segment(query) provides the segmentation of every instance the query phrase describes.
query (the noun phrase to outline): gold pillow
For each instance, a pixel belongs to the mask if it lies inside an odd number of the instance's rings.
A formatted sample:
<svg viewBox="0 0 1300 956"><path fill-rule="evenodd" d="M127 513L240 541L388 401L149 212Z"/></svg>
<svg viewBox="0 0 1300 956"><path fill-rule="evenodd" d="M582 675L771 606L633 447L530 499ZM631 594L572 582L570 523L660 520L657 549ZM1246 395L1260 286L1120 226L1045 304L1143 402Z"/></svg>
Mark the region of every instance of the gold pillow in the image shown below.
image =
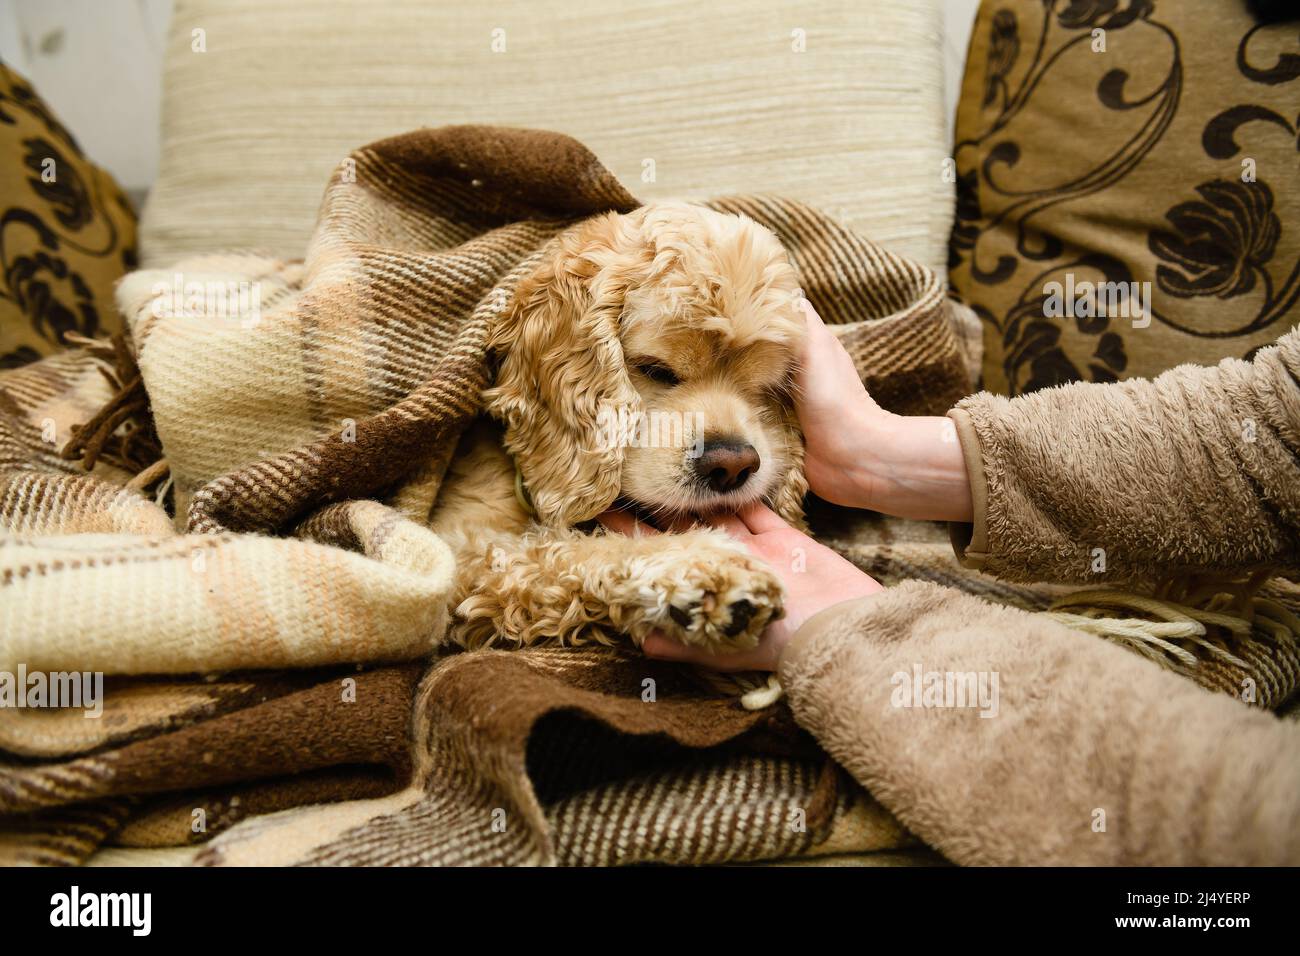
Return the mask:
<svg viewBox="0 0 1300 956"><path fill-rule="evenodd" d="M110 175L86 159L71 136L23 78L0 63L0 257L4 271L0 286L0 368L14 367L61 349L68 331L91 337L114 333L123 326L112 299L115 280L135 266L136 218L129 202Z"/></svg>
<svg viewBox="0 0 1300 956"><path fill-rule="evenodd" d="M1154 375L1182 362L1211 364L1226 356L1244 357L1279 338L1300 316L1300 158L1297 154L1297 106L1300 102L1300 31L1296 23L1259 26L1243 3L1197 0L985 0L974 27L957 119L958 212L950 243L950 277L954 292L977 312L984 326L983 386L996 393L1017 394L1074 380L1103 381Z"/></svg>

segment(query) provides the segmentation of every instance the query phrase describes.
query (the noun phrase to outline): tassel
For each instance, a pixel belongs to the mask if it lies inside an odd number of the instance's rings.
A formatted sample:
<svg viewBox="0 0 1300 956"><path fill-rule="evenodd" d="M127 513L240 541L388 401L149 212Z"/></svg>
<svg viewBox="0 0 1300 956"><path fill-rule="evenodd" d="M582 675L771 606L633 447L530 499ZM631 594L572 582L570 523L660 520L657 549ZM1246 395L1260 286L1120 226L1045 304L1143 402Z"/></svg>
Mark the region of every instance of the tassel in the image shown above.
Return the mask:
<svg viewBox="0 0 1300 956"><path fill-rule="evenodd" d="M1300 619L1280 604L1258 594L1272 574L1264 569L1244 580L1198 575L1166 580L1149 596L1112 589L1093 589L1073 593L1056 600L1045 614L1070 627L1112 640L1186 675L1199 665L1201 655L1245 669L1249 665L1230 650L1231 640L1249 639L1254 633L1280 644L1292 645L1300 639Z"/></svg>
<svg viewBox="0 0 1300 956"><path fill-rule="evenodd" d="M134 474L129 487L142 490L166 477L168 470L150 412L149 400L138 365L124 333L117 333L109 341L93 340L69 332L65 337L70 344L84 346L100 363L99 370L113 391L113 395L88 422L74 426L70 439L59 453L64 460L80 460L84 469L89 472L101 460Z"/></svg>
<svg viewBox="0 0 1300 956"><path fill-rule="evenodd" d="M768 677L765 685L749 691L741 697L741 703L743 708L751 711L764 709L776 703L784 697L784 690L776 674L772 673Z"/></svg>
<svg viewBox="0 0 1300 956"><path fill-rule="evenodd" d="M701 685L714 692L724 696L737 698L744 709L754 711L771 706L784 698L784 691L775 673L763 674L755 672L724 672L705 667L687 668L688 673Z"/></svg>

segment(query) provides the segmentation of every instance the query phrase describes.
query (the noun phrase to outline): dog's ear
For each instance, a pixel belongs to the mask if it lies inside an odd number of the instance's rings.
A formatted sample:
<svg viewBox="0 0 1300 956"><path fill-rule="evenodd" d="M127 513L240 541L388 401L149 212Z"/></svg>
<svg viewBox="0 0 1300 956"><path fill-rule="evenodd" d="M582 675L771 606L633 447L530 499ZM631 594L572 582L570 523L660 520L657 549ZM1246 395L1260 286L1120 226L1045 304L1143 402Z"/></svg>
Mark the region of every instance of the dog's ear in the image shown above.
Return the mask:
<svg viewBox="0 0 1300 956"><path fill-rule="evenodd" d="M595 516L612 504L620 488L624 450L609 423L640 414L640 399L628 376L619 336L619 321L635 258L634 237L613 212L589 221L559 237L554 253L518 285L513 302L490 331L489 345L499 362L495 385L484 393L488 411L505 424L505 445L515 460L540 522L568 526Z"/></svg>
<svg viewBox="0 0 1300 956"><path fill-rule="evenodd" d="M771 497L771 507L787 523L802 531L808 531L803 503L809 487L804 470L805 445L794 408L787 407L782 410L782 427L787 436L789 466L784 478Z"/></svg>

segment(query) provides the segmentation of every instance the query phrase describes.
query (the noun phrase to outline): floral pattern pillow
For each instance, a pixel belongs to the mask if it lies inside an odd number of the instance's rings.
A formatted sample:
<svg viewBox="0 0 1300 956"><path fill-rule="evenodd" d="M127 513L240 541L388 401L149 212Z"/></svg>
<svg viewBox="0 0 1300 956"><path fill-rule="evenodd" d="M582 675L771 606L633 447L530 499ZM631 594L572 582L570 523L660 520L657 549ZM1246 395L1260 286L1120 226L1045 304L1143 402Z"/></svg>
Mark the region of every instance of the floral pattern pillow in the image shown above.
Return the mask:
<svg viewBox="0 0 1300 956"><path fill-rule="evenodd" d="M1300 321L1300 21L1258 24L1243 3L1214 0L984 0L974 28L958 113L955 154L959 206L949 249L953 292L977 312L985 329L984 388L1011 395L1078 380L1103 382L1156 374L1182 362L1210 364L1229 356L1246 358Z"/></svg>
<svg viewBox="0 0 1300 956"><path fill-rule="evenodd" d="M136 265L136 215L112 177L86 159L72 137L25 80L0 63L0 267L0 369L23 364L65 347L64 335L72 331L92 338L117 332L123 325L112 300L116 280Z"/></svg>

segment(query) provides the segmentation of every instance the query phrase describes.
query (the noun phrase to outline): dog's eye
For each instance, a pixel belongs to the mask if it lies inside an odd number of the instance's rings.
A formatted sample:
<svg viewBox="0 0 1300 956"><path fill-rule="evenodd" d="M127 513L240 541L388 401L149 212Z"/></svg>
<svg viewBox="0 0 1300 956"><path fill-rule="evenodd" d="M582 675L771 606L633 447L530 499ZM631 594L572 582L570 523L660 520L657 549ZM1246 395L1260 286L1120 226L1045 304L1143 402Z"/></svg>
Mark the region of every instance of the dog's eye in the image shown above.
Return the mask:
<svg viewBox="0 0 1300 956"><path fill-rule="evenodd" d="M634 368L642 374L654 381L664 385L671 386L679 384L679 379L671 369L661 363L650 360L639 360L634 363Z"/></svg>

